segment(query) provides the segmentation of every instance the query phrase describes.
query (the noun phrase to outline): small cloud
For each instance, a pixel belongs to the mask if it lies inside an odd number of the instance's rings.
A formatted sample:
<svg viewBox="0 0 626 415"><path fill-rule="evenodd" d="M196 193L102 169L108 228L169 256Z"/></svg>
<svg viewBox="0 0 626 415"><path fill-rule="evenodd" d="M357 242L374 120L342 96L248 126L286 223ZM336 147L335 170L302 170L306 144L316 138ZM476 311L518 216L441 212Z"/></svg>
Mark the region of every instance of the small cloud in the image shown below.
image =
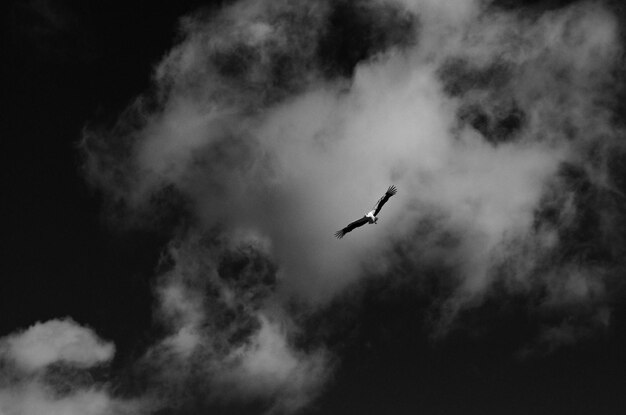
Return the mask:
<svg viewBox="0 0 626 415"><path fill-rule="evenodd" d="M114 355L115 349L114 344L100 339L91 329L80 326L70 319L63 320L51 320L44 323L38 323L22 332L4 337L0 339L0 359L11 361L21 370L32 372L39 370L47 366L58 362L79 367L89 367L110 361Z"/></svg>
<svg viewBox="0 0 626 415"><path fill-rule="evenodd" d="M0 414L5 415L129 415L148 414L151 402L146 399L121 399L112 395L107 385L94 382L86 371L90 368L112 360L115 348L113 344L102 340L91 329L83 327L68 318L64 320L52 320L34 325L22 332L11 334L0 339L0 359L11 364L3 366L5 370L0 376Z"/></svg>

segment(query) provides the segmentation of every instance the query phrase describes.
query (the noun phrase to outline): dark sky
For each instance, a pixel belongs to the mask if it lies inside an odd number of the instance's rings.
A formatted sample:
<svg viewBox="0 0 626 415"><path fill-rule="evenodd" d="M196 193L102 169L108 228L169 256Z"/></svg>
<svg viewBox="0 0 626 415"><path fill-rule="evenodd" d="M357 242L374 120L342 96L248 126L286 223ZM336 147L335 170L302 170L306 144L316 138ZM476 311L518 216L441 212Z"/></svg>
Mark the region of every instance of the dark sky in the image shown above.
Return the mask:
<svg viewBox="0 0 626 415"><path fill-rule="evenodd" d="M221 399L220 371L179 380L164 380L164 364L147 363L146 353L170 333L160 293L168 292L168 248L176 240L184 247L191 228L203 227L203 238L218 228L249 222L244 199L220 188L207 193L173 179L169 189L182 194L183 203L154 214L154 221L119 219L130 193L117 193L105 179L87 180L86 152L79 142L89 133L115 136L121 114L138 95L156 93L152 79L155 67L184 38L178 20L201 9L206 16L216 15L220 2L95 2L37 0L15 1L3 7L3 152L5 156L3 223L3 287L0 291L0 337L22 332L36 323L69 318L117 347L111 363L89 371L93 385L104 385L115 399L131 399L172 387L187 391L168 401L135 410L139 414L264 413L282 393L279 389L235 393L235 398ZM563 161L555 174L570 192L534 208L533 230L555 228L562 243L550 257L539 256L529 278L532 288L509 289L506 280L508 262L501 262L489 289L455 314L449 328L440 331L448 298L455 298L458 264L442 251L466 252L456 222L438 218L435 211L411 222L411 230L401 236L381 238L377 249L385 254L385 270L369 269L339 285L325 282L321 304L283 293L308 289L310 282L271 283L246 281L233 285L234 296L262 298L245 303L264 310L276 301L264 289L279 291L281 314L297 328L291 338L297 357L324 348L328 357L327 372L313 399L295 407L307 414L589 414L617 414L626 409L626 301L623 282L624 199L603 195L586 166L594 151L585 141L576 157ZM251 73L266 61L244 48L217 54L210 61L228 89L217 94L252 97L246 105L236 104L245 120L307 90L301 73L314 72L318 83L356 85L356 66L393 47L413 48L412 31L423 24L391 8L379 14L349 2L339 2L324 17L327 21L312 53L271 55L272 75L261 80L273 86L257 94ZM280 255L287 255L286 269L308 269L310 263L293 259L300 251L289 251L286 232L275 231L273 218L264 218L259 226L278 247L275 259L254 251L227 251L215 241L206 244L218 254L221 279L240 281L237 273L274 273L283 268ZM495 108L470 100L456 114L495 147L531 130L533 115L524 102ZM464 101L467 89L498 90L498 79L512 79L530 66L494 66L476 70L462 58L446 60L436 71L446 96ZM601 287L593 298L550 303L552 285L536 283L555 269L572 269L572 264L599 272L585 287ZM229 345L242 345L262 324L245 314L202 322L202 334L237 326ZM543 13L569 7L569 1L503 1L490 7L524 14L533 22ZM268 196L250 198L261 209L296 209L303 192L286 185ZM406 183L388 206L449 206L445 197L403 203L412 183L399 173L388 176ZM235 201L217 219L190 213L189 201L219 204L212 198ZM615 193L626 192L624 157L619 154L605 164ZM614 147L597 151L624 152L620 108L614 104L611 132L606 133ZM358 187L368 207L386 187L385 179L370 194L360 182L342 192L346 199ZM0 403L20 415L11 384L3 379ZM226 147L221 156L240 166L240 153L253 150ZM407 241L437 239L437 255L422 254L427 247ZM202 285L203 306L220 314L223 308L211 308L210 286ZM194 78L183 86L202 94L206 85ZM619 8L609 5L617 20L620 43L623 20ZM567 204L579 204L575 219L567 223ZM391 214L407 219L391 210L376 227L391 226ZM336 228L349 218L344 210L330 227ZM350 243L363 235L356 230L340 243ZM625 85L613 83L614 100ZM70 383L76 392L83 386L73 376ZM611 76L623 81L620 65ZM587 81L571 75L572 86ZM11 359L3 354L0 369ZM238 130L230 125L228 133L234 137ZM347 256L369 245L347 250ZM219 169L212 177L228 177ZM208 179L197 187L213 186ZM291 412L289 404L276 410ZM590 85L592 92L607 87ZM443 221L439 232L429 231ZM181 370L194 372L193 364ZM336 272L352 273L351 267Z"/></svg>
<svg viewBox="0 0 626 415"><path fill-rule="evenodd" d="M198 6L192 2L181 2L170 9L150 9L141 4L106 2L88 5L77 2L14 2L3 17L3 30L8 46L8 58L3 60L8 76L4 78L8 112L6 118L4 143L9 164L5 175L8 203L3 217L6 227L11 229L7 244L10 254L6 276L12 289L3 291L2 314L11 318L3 319L3 332L56 316L80 314L79 320L95 320L112 330L116 330L111 318L110 297L101 294L125 291L117 298L115 307L121 315L134 318L137 313L136 300L147 306L135 322L140 326L149 320L149 293L145 293L146 278L152 273L159 246L154 233L122 232L111 228L103 221L102 202L97 193L87 186L81 172L81 157L77 149L82 130L91 120L114 117L135 96L148 86L152 67L171 45L176 33L178 16Z"/></svg>

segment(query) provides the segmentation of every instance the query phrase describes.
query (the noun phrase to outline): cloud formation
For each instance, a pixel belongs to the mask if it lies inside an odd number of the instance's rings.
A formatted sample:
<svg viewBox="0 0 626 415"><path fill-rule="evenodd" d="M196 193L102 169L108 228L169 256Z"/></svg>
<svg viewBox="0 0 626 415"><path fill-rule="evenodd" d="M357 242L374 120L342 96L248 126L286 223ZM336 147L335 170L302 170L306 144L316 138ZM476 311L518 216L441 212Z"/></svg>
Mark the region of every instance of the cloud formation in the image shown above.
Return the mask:
<svg viewBox="0 0 626 415"><path fill-rule="evenodd" d="M298 335L293 319L274 297L276 267L267 259L262 242L248 235L227 243L202 237L185 237L172 244L164 266L170 268L161 275L158 287L160 309L158 315L168 334L148 351L141 364L164 385L161 395L167 397L163 405L179 402L184 406L185 385L192 383L203 387L207 396L204 406L213 402L260 401L268 411L290 412L303 406L318 394L328 374L329 357L324 349L315 348L300 350L294 343Z"/></svg>
<svg viewBox="0 0 626 415"><path fill-rule="evenodd" d="M11 334L0 339L0 363L3 369L0 379L0 413L4 415L116 415L145 413L144 409L148 406L135 401L117 398L112 395L106 384L95 381L89 373L89 369L109 362L113 357L114 345L100 339L91 329L83 327L70 320L51 320L44 323L38 323L23 332Z"/></svg>
<svg viewBox="0 0 626 415"><path fill-rule="evenodd" d="M146 354L146 361L160 377L183 389L188 368L202 362L195 377L223 396L263 397L276 410L295 410L316 396L328 373L329 351L298 347L298 320L312 307L321 307L365 276L394 274L415 281L424 277L424 270L436 264L452 288L433 299L437 332L445 333L488 297L524 294L537 312L553 321L538 337L537 343L568 344L579 335L610 324L609 288L623 264L624 184L619 182L617 157L625 153L615 116L621 48L615 15L600 2L580 2L557 10L507 11L482 1L416 1L308 2L243 0L212 14L196 14L182 19L181 40L154 69L154 90L131 105L113 128L86 130L83 141L87 179L104 192L117 214L130 224L169 227L172 238L157 287L158 315L169 333ZM364 227L341 242L331 238L334 231L365 213L392 182L400 191L383 211L378 226ZM360 40L353 41L339 30L349 21ZM179 366L162 364L173 356Z"/></svg>
<svg viewBox="0 0 626 415"><path fill-rule="evenodd" d="M55 362L62 362L69 365L80 367L88 367L109 361L113 356L115 349L113 344L101 341L91 329L82 327L70 320L52 320L45 323L37 323L23 332L4 337L0 343L0 348L3 358L11 360L21 369L31 372L37 371Z"/></svg>

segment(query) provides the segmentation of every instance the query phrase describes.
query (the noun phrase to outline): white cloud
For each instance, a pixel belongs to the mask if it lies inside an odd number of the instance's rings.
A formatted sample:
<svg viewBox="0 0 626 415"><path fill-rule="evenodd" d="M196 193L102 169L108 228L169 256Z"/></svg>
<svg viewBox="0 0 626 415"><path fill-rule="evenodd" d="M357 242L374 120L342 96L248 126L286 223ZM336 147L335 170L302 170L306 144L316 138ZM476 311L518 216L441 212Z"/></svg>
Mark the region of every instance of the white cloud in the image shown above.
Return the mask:
<svg viewBox="0 0 626 415"><path fill-rule="evenodd" d="M53 365L71 366L79 371L84 371L94 366L109 362L112 358L115 349L113 344L101 340L91 329L83 327L70 320L52 320L34 325L25 331L8 335L0 339L0 361L5 361L4 372L0 376L0 414L5 415L118 415L147 413L150 403L146 400L129 400L116 398L111 394L106 385L90 381L85 383L83 378L76 378L69 374L58 376L50 376L58 370Z"/></svg>
<svg viewBox="0 0 626 415"><path fill-rule="evenodd" d="M569 313L572 305L605 310L604 274L558 253L570 242L565 231L576 226L581 210L604 210L604 205L583 206L566 166L574 166L598 193L612 187L605 160L618 146L619 131L611 121L612 82L620 50L615 17L598 2L583 2L535 16L495 10L482 1L417 1L367 2L373 17L379 7L401 7L399 15L412 17L405 42L382 49L357 64L350 80L342 74L327 75L328 63L316 54L332 9L331 2L236 2L209 19L195 16L184 19L184 38L165 58L155 72L155 107L134 106L114 131L104 134L86 133L84 142L89 178L115 198L125 200L132 213L154 214L163 188L174 189L185 201L185 222L190 227L176 237L175 269L159 282L161 314L172 333L154 348L154 359L173 350L187 364L202 355L204 375L218 385L223 375L237 384L239 393L273 395L280 388L282 398L301 404L303 395L319 381L301 382L304 367L323 375L323 353L304 354L289 347L288 337L264 316L268 309L282 309L292 296L322 305L364 276L388 271L399 256L416 267L405 271L420 279L420 259L448 266L456 286L441 308L443 326L455 318L458 311L480 304L498 278L513 293L548 287L550 301ZM220 254L236 252L276 264L276 287L258 279L268 271L241 271L245 277L220 275ZM389 184L396 184L400 192L383 208L379 225L363 227L339 242L332 237L334 231L367 212ZM228 377L219 369L235 355L237 364ZM414 236L423 223L433 223L429 234ZM456 242L444 246L437 239L444 233ZM249 386L262 377L264 389ZM241 248L248 237L256 248ZM572 275L569 269L587 270Z"/></svg>
<svg viewBox="0 0 626 415"><path fill-rule="evenodd" d="M5 415L125 415L146 413L138 403L116 401L106 390L90 389L80 390L66 396L59 397L47 390L46 386L35 382L13 388L0 390L0 414Z"/></svg>
<svg viewBox="0 0 626 415"><path fill-rule="evenodd" d="M440 28L437 20L421 19L417 45L400 53L390 52L357 66L352 84L317 81L282 102L248 111L245 105L258 99L260 90L239 88L256 82L243 77L238 87L218 80L225 76L209 65L217 49L228 51L251 42L254 53L293 53L293 43L281 21L271 18L272 12L265 3L242 2L223 12L234 26L223 26L224 33L198 19L187 25L188 38L173 50L159 69L157 80L167 92L163 110L149 116L144 128L128 140L137 140L131 160L140 172L130 193L147 198L163 184L174 184L191 202L204 227L225 224L229 230L247 228L270 238L274 257L282 265L284 284L313 299L327 298L362 274L363 258L379 259L381 240L410 229L425 213L407 209L416 202L447 213L453 225L468 234L467 286L481 292L488 283L489 256L504 236L528 228L547 181L556 173L559 163L575 156L589 135L604 130L602 114L584 100L589 82L595 82L601 61L609 64L615 56L615 25L610 14L600 6L585 4L545 15L535 23L509 15L488 13L477 3L415 1L409 4L412 14L434 16L451 24ZM482 105L488 116L494 116L504 99L479 90L460 98L445 95L438 70L456 55L481 67L503 59L510 68L512 81L506 90L527 115L527 123L518 140L495 148L471 128L458 129L457 113L464 104ZM328 238L334 230L364 213L392 181L401 191L383 213L379 228L360 230L361 238L338 244ZM570 142L562 140L564 122L579 124L582 133ZM241 34L261 26L276 40L269 43ZM574 82L548 84L565 64ZM430 32L444 34L454 42L428 38ZM255 57L250 65L266 65L263 59ZM199 41L211 34L210 47ZM196 60L182 59L193 51ZM469 248L480 244L479 252ZM238 36L227 37L234 29ZM324 8L314 10L323 16Z"/></svg>
<svg viewBox="0 0 626 415"><path fill-rule="evenodd" d="M316 396L327 377L329 368L328 357L324 352L319 350L311 354L305 354L294 349L288 344L287 330L277 322L270 321L267 316L260 314L258 318L260 322L260 329L252 336L247 344L231 351L224 361L222 372L215 380L223 400L224 395L236 397L241 395L254 397L274 396L278 397L273 404L273 411L284 412L291 412L307 404Z"/></svg>
<svg viewBox="0 0 626 415"><path fill-rule="evenodd" d="M4 337L0 340L0 357L15 363L19 369L31 372L39 370L50 364L59 362L80 367L88 367L109 361L114 356L115 348L113 344L102 340L89 328L82 327L69 319L64 320L51 320L44 323L38 323L22 332Z"/></svg>
<svg viewBox="0 0 626 415"><path fill-rule="evenodd" d="M207 385L206 405L221 401L235 402L239 401L266 400L276 412L290 412L307 404L318 394L328 373L330 358L323 349L304 351L294 347L290 339L297 335L291 318L276 299L272 288L273 270L264 250L265 244L252 233L240 233L233 240L209 241L193 236L187 236L172 244L169 251L172 267L161 276L157 290L160 294L158 316L170 332L146 353L143 362L154 376L166 384L164 406L168 405L169 400L177 401L187 381Z"/></svg>
<svg viewBox="0 0 626 415"><path fill-rule="evenodd" d="M198 333L199 327L203 320L203 313L201 300L197 294L192 292L180 282L174 281L159 288L160 296L160 302L165 319L173 328L173 333L163 341L163 345L177 354L186 357L190 355L198 344L200 340Z"/></svg>

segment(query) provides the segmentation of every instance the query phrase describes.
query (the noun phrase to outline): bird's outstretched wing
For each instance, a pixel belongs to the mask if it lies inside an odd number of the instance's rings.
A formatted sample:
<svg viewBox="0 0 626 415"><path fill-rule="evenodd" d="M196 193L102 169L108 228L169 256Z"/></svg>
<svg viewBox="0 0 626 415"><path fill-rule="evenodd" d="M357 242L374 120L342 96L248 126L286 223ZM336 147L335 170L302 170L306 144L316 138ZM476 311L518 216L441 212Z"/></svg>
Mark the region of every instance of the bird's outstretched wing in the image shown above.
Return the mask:
<svg viewBox="0 0 626 415"><path fill-rule="evenodd" d="M336 232L335 236L340 239L347 233L358 227L362 226L368 223L368 218L364 216L364 217L361 218L351 223L342 229Z"/></svg>
<svg viewBox="0 0 626 415"><path fill-rule="evenodd" d="M387 190L384 196L379 199L376 204L374 208L375 212L374 211L374 216L377 216L382 207L387 201L389 198L397 193L397 188L393 185L387 189Z"/></svg>

